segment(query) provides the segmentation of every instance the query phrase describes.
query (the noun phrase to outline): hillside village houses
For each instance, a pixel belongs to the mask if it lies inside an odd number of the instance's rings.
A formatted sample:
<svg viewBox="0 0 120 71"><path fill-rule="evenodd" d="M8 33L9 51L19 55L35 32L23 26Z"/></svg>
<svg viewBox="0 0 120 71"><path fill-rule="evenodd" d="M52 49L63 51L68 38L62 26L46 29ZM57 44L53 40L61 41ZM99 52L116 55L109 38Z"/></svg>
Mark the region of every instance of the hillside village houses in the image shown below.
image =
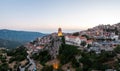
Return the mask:
<svg viewBox="0 0 120 71"><path fill-rule="evenodd" d="M86 42L86 46L84 47L87 47L88 44L91 44L91 47L88 48L84 48L88 51L95 51L96 53L100 53L101 50L110 51L111 51L118 45L120 45L120 41L119 38L120 36L119 35L120 31L117 36L117 33L116 35L115 29L116 25L115 27L108 25L100 25L96 27L94 27L94 28L83 31L81 31L79 32L79 36L67 35L65 37L66 44L78 46L80 47L82 45L80 45L82 41L85 41ZM82 37L82 35L86 35L90 37L91 38L93 39L91 40L87 40L87 38L86 37Z"/></svg>
<svg viewBox="0 0 120 71"><path fill-rule="evenodd" d="M35 40L27 44L26 46L29 50L28 54L29 53L33 53L31 54L37 53L43 50L48 50L49 54L54 58L56 58L56 54L57 56L59 52L59 46L61 45L61 41L60 38L63 34L62 33L62 29L60 28L58 28L58 33L52 33L52 34L41 37L42 38L39 37Z"/></svg>
<svg viewBox="0 0 120 71"><path fill-rule="evenodd" d="M79 46L81 45L81 41L82 43L83 41L87 43L85 44L92 44L93 41L91 40L87 40L87 38L86 37L78 36L67 35L66 37L65 35L65 40L66 44L72 45Z"/></svg>
<svg viewBox="0 0 120 71"><path fill-rule="evenodd" d="M118 44L119 46L120 42L119 38L120 36L118 35L113 31L109 32L105 30L106 28L115 29L115 28L108 25L104 26L106 25L100 25L96 27L94 27L94 28L83 31L81 31L79 32L79 36L74 36L70 34L64 34L65 39L65 43L67 44L76 46L81 47L81 43L84 42L86 42L86 44L83 49L85 49L89 51L96 51L96 53L100 53L101 50L110 51L112 51L114 47L115 48ZM33 42L36 44L32 45L33 44L29 43L29 48L30 49L35 52L39 52L37 51L44 49L53 50L55 54L56 49L58 52L58 48L55 47L58 47L58 44L54 46L54 48L49 45L52 45L50 44L54 42L52 42L53 38L54 40L58 38L58 36L64 35L62 33L62 29L60 28L58 28L58 33L53 33L49 35L39 38L39 37ZM90 37L91 38L93 39L89 39L84 36L81 35L86 35ZM92 45L88 48L87 49L88 45L88 44ZM51 50L50 54L51 52L51 56L53 54ZM36 42L37 40L37 44ZM56 44L55 42L54 44Z"/></svg>

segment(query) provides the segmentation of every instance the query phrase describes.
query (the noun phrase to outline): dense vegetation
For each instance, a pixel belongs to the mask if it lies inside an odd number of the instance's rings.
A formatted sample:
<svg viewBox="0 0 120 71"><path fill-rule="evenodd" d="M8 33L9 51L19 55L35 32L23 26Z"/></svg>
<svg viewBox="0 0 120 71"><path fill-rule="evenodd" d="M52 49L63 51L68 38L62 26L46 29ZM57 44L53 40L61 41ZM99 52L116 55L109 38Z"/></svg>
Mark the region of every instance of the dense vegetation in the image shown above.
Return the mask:
<svg viewBox="0 0 120 71"><path fill-rule="evenodd" d="M11 48L15 48L21 45L22 45L22 43L17 41L8 40L2 39L0 39L0 47Z"/></svg>
<svg viewBox="0 0 120 71"><path fill-rule="evenodd" d="M39 64L45 65L46 62L52 59L51 58L51 57L47 50L43 51L42 51L38 53L33 54L32 57L33 59L39 61L41 63Z"/></svg>
<svg viewBox="0 0 120 71"><path fill-rule="evenodd" d="M60 53L59 58L62 65L67 64L65 63L71 62L72 67L75 68L76 68L76 70L88 71L95 70L100 70L105 71L106 69L110 69L114 67L115 68L117 67L114 65L118 65L118 62L114 61L114 57L116 57L116 52L120 52L120 50L119 50L120 48L118 49L118 47L114 50L119 49L118 50L114 52L115 51L111 52L105 51L101 51L101 54L97 54L93 51L89 52L81 51L78 50L77 47L69 45L64 44L64 46L63 44L60 48ZM74 57L76 56L79 55L82 57L78 59L80 60L78 62L77 59ZM113 65L110 65L109 62L114 62ZM83 66L79 65L82 63Z"/></svg>
<svg viewBox="0 0 120 71"><path fill-rule="evenodd" d="M17 62L16 63L14 67L16 70L18 68L19 64L19 62L25 60L27 55L26 50L27 49L23 46L21 46L18 48L7 50L5 49L0 51L0 63L1 61L0 66L0 71L5 71L10 70L9 66L7 65L13 62ZM8 57L10 57L9 61L8 59L7 61Z"/></svg>
<svg viewBox="0 0 120 71"><path fill-rule="evenodd" d="M75 36L79 36L79 32L76 32L71 35Z"/></svg>
<svg viewBox="0 0 120 71"><path fill-rule="evenodd" d="M101 55L100 53L99 55L94 52L86 53L88 52L82 52L81 56L82 54L82 58L78 60L80 61L79 62L83 64L83 71L94 70L92 69L96 70L100 70L105 71L105 69L108 69L112 67L108 64L103 64L106 62L110 61L114 61L113 57L114 58L115 57L115 53L113 52L102 51Z"/></svg>
<svg viewBox="0 0 120 71"><path fill-rule="evenodd" d="M53 67L51 66L45 66L44 69L43 67L41 71L53 71Z"/></svg>
<svg viewBox="0 0 120 71"><path fill-rule="evenodd" d="M82 51L78 50L76 46L66 45L67 44L62 44L59 51L59 55L58 57L59 59L61 64L63 65L69 63L71 63L72 67L76 69L76 71L85 71L98 70L105 71L107 69L113 69L113 68L117 70L119 70L120 64L119 66L120 59L118 58L116 58L118 53L120 53L120 46L118 46L113 50L115 51L101 51L101 52L100 54L96 54L94 51L88 52L84 51L84 50ZM85 43L83 41L82 45L84 46ZM77 59L76 56L77 56L81 57ZM64 41L64 39L61 40ZM117 59L118 61L115 60ZM110 63L112 64L109 64Z"/></svg>
<svg viewBox="0 0 120 71"><path fill-rule="evenodd" d="M14 61L18 61L18 62L23 60L26 59L27 54L26 50L24 46L20 46L20 47L13 50L11 50L7 51L7 55L9 56L13 56L12 57L9 61L9 63L12 63Z"/></svg>
<svg viewBox="0 0 120 71"><path fill-rule="evenodd" d="M0 52L0 62L1 60L0 67L0 71L7 71L9 69L8 64L6 60L6 55L5 57L6 50L5 49L1 49Z"/></svg>
<svg viewBox="0 0 120 71"><path fill-rule="evenodd" d="M114 50L115 52L120 54L120 45L118 45Z"/></svg>
<svg viewBox="0 0 120 71"><path fill-rule="evenodd" d="M65 64L73 60L76 54L77 56L78 52L78 51L76 46L69 45L63 44L62 45L60 48L59 53L59 57L61 64Z"/></svg>
<svg viewBox="0 0 120 71"><path fill-rule="evenodd" d="M81 51L77 49L78 47L70 45L65 44L65 40L63 36L62 38L62 42L63 42L61 46L60 46L58 58L60 61L61 65L68 64L66 63L71 63L74 68L78 68L80 66L79 63L76 58L77 54L79 56L81 52Z"/></svg>

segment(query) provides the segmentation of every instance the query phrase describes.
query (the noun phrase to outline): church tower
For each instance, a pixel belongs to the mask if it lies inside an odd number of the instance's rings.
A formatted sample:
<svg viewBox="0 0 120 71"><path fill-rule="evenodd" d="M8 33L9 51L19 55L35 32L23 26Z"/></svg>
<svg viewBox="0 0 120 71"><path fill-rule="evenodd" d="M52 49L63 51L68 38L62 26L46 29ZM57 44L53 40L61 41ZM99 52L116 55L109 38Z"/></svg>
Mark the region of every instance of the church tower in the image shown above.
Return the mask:
<svg viewBox="0 0 120 71"><path fill-rule="evenodd" d="M60 28L58 28L58 34L59 38L61 36L63 36L62 31L62 29Z"/></svg>

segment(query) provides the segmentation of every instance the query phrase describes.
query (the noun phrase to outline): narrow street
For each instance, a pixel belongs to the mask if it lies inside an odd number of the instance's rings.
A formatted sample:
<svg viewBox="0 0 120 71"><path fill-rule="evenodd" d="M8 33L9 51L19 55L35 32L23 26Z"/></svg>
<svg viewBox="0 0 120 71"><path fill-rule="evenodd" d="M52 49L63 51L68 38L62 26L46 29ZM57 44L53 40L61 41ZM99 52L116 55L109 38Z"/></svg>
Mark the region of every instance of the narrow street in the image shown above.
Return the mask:
<svg viewBox="0 0 120 71"><path fill-rule="evenodd" d="M28 61L29 59L29 65L28 63L25 67L21 68L23 67L19 66L20 71L25 71L26 67L28 70L29 71L36 71L36 65L33 59L32 60L28 54L27 57Z"/></svg>
<svg viewBox="0 0 120 71"><path fill-rule="evenodd" d="M31 64L28 69L28 70L32 71L36 71L36 66L34 60L29 57L29 54L27 57L28 61L29 59L29 64Z"/></svg>

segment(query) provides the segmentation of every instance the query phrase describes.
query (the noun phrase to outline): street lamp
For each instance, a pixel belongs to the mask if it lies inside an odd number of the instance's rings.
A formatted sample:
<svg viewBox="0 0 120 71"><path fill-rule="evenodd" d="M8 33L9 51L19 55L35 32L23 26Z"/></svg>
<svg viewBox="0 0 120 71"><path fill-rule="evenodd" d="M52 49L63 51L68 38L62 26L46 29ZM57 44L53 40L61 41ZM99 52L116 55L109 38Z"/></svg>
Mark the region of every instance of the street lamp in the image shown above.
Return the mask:
<svg viewBox="0 0 120 71"><path fill-rule="evenodd" d="M56 71L59 67L59 64L57 63L53 63L53 67Z"/></svg>

